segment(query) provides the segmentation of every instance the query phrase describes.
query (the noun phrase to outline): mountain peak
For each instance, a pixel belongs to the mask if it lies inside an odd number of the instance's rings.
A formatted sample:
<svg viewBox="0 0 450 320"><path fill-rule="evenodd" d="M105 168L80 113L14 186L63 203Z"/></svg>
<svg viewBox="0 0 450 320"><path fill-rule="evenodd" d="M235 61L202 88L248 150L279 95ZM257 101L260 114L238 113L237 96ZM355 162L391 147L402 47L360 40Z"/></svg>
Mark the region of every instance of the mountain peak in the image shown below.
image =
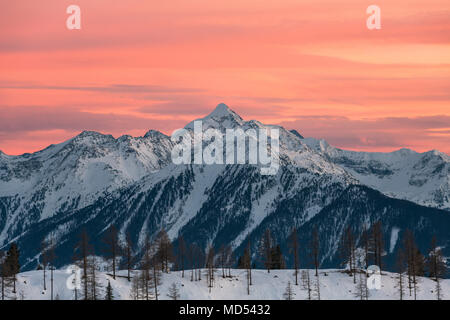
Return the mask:
<svg viewBox="0 0 450 320"><path fill-rule="evenodd" d="M205 117L200 119L195 120L186 125L186 128L194 128L193 122L199 120L203 121L204 129L210 127L215 128L220 130L226 128L233 128L237 126L241 126L245 123L243 119L236 113L232 110L224 103L219 103L216 107L212 112Z"/></svg>
<svg viewBox="0 0 450 320"><path fill-rule="evenodd" d="M219 103L213 111L213 112L210 113L210 116L224 116L229 114L234 113L227 105L223 103Z"/></svg>
<svg viewBox="0 0 450 320"><path fill-rule="evenodd" d="M293 129L289 130L289 131L296 136L301 139L305 139L304 138L297 130Z"/></svg>

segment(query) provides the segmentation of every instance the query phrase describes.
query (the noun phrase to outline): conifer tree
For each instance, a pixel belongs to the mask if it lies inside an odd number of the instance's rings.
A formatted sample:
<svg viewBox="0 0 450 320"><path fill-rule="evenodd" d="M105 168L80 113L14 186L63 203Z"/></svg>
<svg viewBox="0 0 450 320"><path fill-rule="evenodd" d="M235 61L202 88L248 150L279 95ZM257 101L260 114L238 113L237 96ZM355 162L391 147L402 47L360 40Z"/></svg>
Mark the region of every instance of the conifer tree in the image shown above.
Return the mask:
<svg viewBox="0 0 450 320"><path fill-rule="evenodd" d="M114 300L114 297L112 287L110 282L108 279L108 284L106 288L105 300Z"/></svg>

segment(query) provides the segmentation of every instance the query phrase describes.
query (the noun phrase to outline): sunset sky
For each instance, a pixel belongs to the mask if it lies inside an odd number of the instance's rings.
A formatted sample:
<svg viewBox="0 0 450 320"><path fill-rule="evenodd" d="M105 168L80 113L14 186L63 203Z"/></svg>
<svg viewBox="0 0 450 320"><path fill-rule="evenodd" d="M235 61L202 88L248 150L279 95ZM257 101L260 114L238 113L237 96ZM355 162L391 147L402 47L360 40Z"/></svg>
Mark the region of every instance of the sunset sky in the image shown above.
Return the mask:
<svg viewBox="0 0 450 320"><path fill-rule="evenodd" d="M304 136L327 139L330 144L346 149L370 151L390 151L405 147L420 151L436 149L450 154L450 0L384 0L375 2L359 0L172 0L168 1L144 0L0 0L0 150L11 155L37 151L53 143L59 143L85 130L94 130L119 136L123 134L142 135L150 129L160 130L168 134L192 120L208 113L220 102L226 103L246 120L257 119L265 123L280 124L289 129L295 128ZM66 25L66 9L72 3L81 7L82 30L67 30ZM366 7L376 3L381 9L382 30L368 30L366 26Z"/></svg>

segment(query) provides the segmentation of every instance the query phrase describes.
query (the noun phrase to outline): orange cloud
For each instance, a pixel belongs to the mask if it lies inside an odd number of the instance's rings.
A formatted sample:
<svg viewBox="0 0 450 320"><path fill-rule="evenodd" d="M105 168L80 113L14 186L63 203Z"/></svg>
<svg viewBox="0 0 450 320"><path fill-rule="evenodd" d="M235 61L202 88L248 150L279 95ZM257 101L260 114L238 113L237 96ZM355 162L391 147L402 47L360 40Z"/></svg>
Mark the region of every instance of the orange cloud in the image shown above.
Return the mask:
<svg viewBox="0 0 450 320"><path fill-rule="evenodd" d="M418 150L437 149L449 153L448 123L430 127L419 125L425 119L440 118L446 122L450 113L450 3L446 0L378 1L382 16L382 30L368 31L365 24L367 5L358 0L302 0L261 1L251 0L210 1L202 0L145 1L76 0L82 12L82 30L70 31L65 28L66 7L74 1L48 0L33 1L17 0L6 3L0 12L0 132L0 149L10 154L35 151L52 143L61 141L84 129L97 130L114 134L142 134L150 128L171 131L196 117L205 114L219 102L226 102L244 117L291 126L306 134L326 138L338 146L354 149L375 150L390 150L400 147L410 147ZM338 138L335 131L340 127L346 128ZM387 119L411 119L400 122Z"/></svg>

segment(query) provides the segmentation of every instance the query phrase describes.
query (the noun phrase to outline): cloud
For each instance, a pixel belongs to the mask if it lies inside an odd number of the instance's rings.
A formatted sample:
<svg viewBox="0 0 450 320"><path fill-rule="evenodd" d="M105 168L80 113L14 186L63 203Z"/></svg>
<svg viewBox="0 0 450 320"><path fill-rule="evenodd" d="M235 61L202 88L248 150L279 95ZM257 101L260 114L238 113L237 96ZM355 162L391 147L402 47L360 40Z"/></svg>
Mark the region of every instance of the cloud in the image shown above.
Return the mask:
<svg viewBox="0 0 450 320"><path fill-rule="evenodd" d="M69 86L47 85L32 84L24 85L14 84L16 85L9 85L5 83L0 85L0 89L11 89L46 90L80 91L102 92L113 93L175 93L198 92L202 92L202 90L193 88L180 88L167 86L151 85L144 85L122 84L114 84L103 86Z"/></svg>

